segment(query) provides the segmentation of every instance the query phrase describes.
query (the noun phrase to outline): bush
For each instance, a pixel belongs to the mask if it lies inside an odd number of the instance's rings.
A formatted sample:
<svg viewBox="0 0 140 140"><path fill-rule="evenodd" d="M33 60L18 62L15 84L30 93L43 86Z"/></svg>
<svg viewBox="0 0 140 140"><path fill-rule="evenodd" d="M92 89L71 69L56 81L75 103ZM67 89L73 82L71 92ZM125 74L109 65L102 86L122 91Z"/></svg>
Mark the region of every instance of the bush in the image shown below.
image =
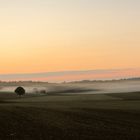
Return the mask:
<svg viewBox="0 0 140 140"><path fill-rule="evenodd" d="M15 91L16 94L20 96L25 94L26 92L24 88L22 87L18 87Z"/></svg>
<svg viewBox="0 0 140 140"><path fill-rule="evenodd" d="M46 92L46 90L41 90L40 92L41 94L45 94Z"/></svg>

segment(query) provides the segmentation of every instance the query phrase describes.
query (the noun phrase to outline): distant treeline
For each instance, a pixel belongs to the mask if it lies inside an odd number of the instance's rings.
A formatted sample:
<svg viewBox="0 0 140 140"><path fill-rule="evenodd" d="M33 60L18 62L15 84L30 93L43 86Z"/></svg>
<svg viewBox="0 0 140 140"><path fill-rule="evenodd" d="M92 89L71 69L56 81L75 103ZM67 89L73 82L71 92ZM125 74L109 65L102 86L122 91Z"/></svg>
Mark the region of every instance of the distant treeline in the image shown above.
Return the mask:
<svg viewBox="0 0 140 140"><path fill-rule="evenodd" d="M23 86L38 85L42 84L41 85L51 84L55 84L56 83L52 83L40 81L0 81L0 86L21 86L19 85ZM126 81L133 81L131 80L139 81L140 79L140 77L135 77L133 78L127 78L119 79L105 80L88 80L76 81L67 82L65 81L60 83L66 84L64 83L84 83L99 82L111 82Z"/></svg>
<svg viewBox="0 0 140 140"><path fill-rule="evenodd" d="M125 81L134 81L132 80L139 81L140 79L140 77L136 77L138 78L127 78L119 79L105 80L86 80L78 81L68 82L71 83L85 83L98 82L112 82Z"/></svg>
<svg viewBox="0 0 140 140"><path fill-rule="evenodd" d="M34 81L9 81L11 82L7 81L0 81L0 86L26 86L37 85L41 84L41 85L45 84L43 85L50 84L48 82Z"/></svg>

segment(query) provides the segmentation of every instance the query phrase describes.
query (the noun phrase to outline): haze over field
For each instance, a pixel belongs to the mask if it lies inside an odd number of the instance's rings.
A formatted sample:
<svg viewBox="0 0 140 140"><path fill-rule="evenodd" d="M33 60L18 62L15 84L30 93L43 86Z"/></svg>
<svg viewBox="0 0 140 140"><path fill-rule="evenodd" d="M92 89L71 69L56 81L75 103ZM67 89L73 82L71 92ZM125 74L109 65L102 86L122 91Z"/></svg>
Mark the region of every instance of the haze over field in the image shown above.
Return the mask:
<svg viewBox="0 0 140 140"><path fill-rule="evenodd" d="M67 95L68 94L72 95L75 94L96 94L115 93L122 93L139 92L140 90L140 79L130 79L126 80L122 80L106 81L86 81L66 83L54 83L36 82L25 82L1 83L0 86L0 92L11 92L13 93L15 91L16 87L21 85L24 86L25 89L27 93L37 94L41 93L41 91L46 92L46 93L51 95L56 94L60 95L63 94Z"/></svg>

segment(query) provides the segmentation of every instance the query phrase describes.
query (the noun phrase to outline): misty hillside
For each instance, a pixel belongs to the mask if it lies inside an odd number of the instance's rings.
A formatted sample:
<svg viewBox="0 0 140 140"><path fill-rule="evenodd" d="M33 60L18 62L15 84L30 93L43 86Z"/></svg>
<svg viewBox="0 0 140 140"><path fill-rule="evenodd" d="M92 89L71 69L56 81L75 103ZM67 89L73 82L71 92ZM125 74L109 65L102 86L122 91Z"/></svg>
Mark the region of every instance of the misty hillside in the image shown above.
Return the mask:
<svg viewBox="0 0 140 140"><path fill-rule="evenodd" d="M25 90L26 88L27 93L32 93L39 92L43 90L47 92L45 93L57 93L62 94L60 93L82 94L86 94L105 93L110 93L131 92L135 92L140 91L140 78L133 78L129 79L117 80L99 81L89 81L87 80L74 82L62 83L56 83L38 82L30 82L32 81L24 82L0 82L0 91L7 92L14 92L15 88L18 86L24 86Z"/></svg>

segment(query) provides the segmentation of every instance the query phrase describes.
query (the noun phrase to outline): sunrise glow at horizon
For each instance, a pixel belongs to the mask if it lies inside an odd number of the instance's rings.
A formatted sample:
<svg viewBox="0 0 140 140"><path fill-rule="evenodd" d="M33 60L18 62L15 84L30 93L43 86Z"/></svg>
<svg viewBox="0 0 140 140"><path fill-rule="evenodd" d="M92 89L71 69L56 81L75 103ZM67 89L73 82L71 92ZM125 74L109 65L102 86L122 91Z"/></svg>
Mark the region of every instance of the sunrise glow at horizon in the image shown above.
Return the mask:
<svg viewBox="0 0 140 140"><path fill-rule="evenodd" d="M46 72L61 71L84 70L107 69L117 69L140 68L140 17L140 7L139 9L140 1L138 0L91 0L35 0L0 0L0 70L0 74L17 73L31 73Z"/></svg>

